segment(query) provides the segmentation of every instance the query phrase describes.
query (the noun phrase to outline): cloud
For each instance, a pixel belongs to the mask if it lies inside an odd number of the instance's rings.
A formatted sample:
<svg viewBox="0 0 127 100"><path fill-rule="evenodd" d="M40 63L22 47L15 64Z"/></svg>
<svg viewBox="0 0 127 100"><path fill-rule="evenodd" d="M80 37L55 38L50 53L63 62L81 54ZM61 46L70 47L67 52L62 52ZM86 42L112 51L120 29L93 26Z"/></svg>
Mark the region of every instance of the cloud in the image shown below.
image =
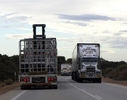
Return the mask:
<svg viewBox="0 0 127 100"><path fill-rule="evenodd" d="M114 54L116 52L112 50L107 48L108 49L104 50L102 48L101 52L104 53Z"/></svg>
<svg viewBox="0 0 127 100"><path fill-rule="evenodd" d="M111 48L120 49L124 48L122 49L127 48L127 38L126 37L118 36L114 36L114 38L108 38L108 41L105 43L109 44L109 45Z"/></svg>
<svg viewBox="0 0 127 100"><path fill-rule="evenodd" d="M8 13L1 16L2 17L8 17L13 16L18 13L14 12L11 12L13 13Z"/></svg>
<svg viewBox="0 0 127 100"><path fill-rule="evenodd" d="M121 30L118 32L127 32L127 30Z"/></svg>
<svg viewBox="0 0 127 100"><path fill-rule="evenodd" d="M119 37L120 38L127 38L127 30L120 30L119 32L114 34L114 35Z"/></svg>
<svg viewBox="0 0 127 100"><path fill-rule="evenodd" d="M28 20L32 17L28 16L19 14L20 13L10 12L12 13L7 13L0 15L1 20L0 21L4 22L5 24L12 23L26 23L24 24L28 23ZM4 26L8 26L10 25L6 25Z"/></svg>
<svg viewBox="0 0 127 100"><path fill-rule="evenodd" d="M66 23L74 24L77 25L82 26L86 26L89 25L81 22L76 22L68 21Z"/></svg>
<svg viewBox="0 0 127 100"><path fill-rule="evenodd" d="M89 14L75 15L70 15L62 14L57 15L60 16L58 17L62 19L73 20L82 21L86 21L99 20L107 21L108 20L115 21L116 19L111 17L99 15L93 14Z"/></svg>
<svg viewBox="0 0 127 100"><path fill-rule="evenodd" d="M120 36L124 33L121 33L120 31L114 34L116 36Z"/></svg>
<svg viewBox="0 0 127 100"><path fill-rule="evenodd" d="M0 25L0 28L14 28L14 26L10 25Z"/></svg>
<svg viewBox="0 0 127 100"><path fill-rule="evenodd" d="M32 36L32 34L28 33L30 34L7 34L4 36L8 39L18 39L31 38Z"/></svg>
<svg viewBox="0 0 127 100"><path fill-rule="evenodd" d="M62 0L56 0L52 2L49 0L37 0L37 3L35 0L31 0L31 2L28 1L30 0L24 0L20 1L16 0L11 1L7 0L2 0L0 4L0 9L2 9L0 13L0 23L1 32L0 34L6 34L6 41L1 41L1 43L4 42L8 42L8 43L13 40L7 41L9 39L20 39L32 37L32 34L20 34L22 33L32 33L32 29L31 25L34 23L44 23L48 26L46 27L46 31L48 31L47 37L51 37L52 33L52 37L56 37L58 41L58 48L62 47L67 46L66 50L72 50L74 45L79 42L97 42L101 44L101 49L105 50L105 55L107 55L107 52L111 54L112 53L111 49L117 53L121 53L116 51L120 48L120 47L125 50L127 49L123 47L127 44L125 41L127 41L125 37L127 37L126 32L126 25L127 19L126 21L127 16L126 11L127 13L127 7L126 5L127 1L123 2L114 0L109 0L109 2L102 0L92 1L94 0L68 0L70 1ZM61 53L66 56L68 56L73 52L67 51L65 51L69 54L65 54L65 52L61 50L58 52ZM124 19L125 20L120 20L116 18ZM3 28L8 28L6 29L1 29ZM28 31L26 32L26 30L30 30ZM118 6L121 5L123 6ZM16 26L17 28L14 27Z"/></svg>
<svg viewBox="0 0 127 100"><path fill-rule="evenodd" d="M103 33L107 33L106 34L111 32L107 30L104 30Z"/></svg>
<svg viewBox="0 0 127 100"><path fill-rule="evenodd" d="M15 16L17 17L12 17L7 20L16 21L25 21L30 17L24 16Z"/></svg>
<svg viewBox="0 0 127 100"><path fill-rule="evenodd" d="M29 19L32 17L24 15L18 13L12 12L11 13L7 13L3 14L0 15L0 28L2 29L6 29L6 31L11 30L27 30L28 32L29 28L29 27L31 27L29 24ZM5 34L4 32L3 34Z"/></svg>
<svg viewBox="0 0 127 100"><path fill-rule="evenodd" d="M66 38L62 37L61 38L57 38L58 41L60 42L60 41L64 42L68 42L69 43L74 42L75 39L76 41L76 38L72 37L73 38L65 37Z"/></svg>
<svg viewBox="0 0 127 100"><path fill-rule="evenodd" d="M32 17L22 16L17 15L19 16L15 16L7 18L6 19L7 22L16 23L22 23L20 24L24 23L22 24L28 24L28 20Z"/></svg>

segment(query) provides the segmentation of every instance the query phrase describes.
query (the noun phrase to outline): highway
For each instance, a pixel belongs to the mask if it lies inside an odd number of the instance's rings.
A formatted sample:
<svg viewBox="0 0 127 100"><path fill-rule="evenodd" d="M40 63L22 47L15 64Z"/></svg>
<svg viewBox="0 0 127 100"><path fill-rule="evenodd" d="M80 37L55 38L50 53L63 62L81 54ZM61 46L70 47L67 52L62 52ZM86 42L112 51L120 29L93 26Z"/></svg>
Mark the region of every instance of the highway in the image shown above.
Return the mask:
<svg viewBox="0 0 127 100"><path fill-rule="evenodd" d="M58 79L58 89L43 89L25 90L20 90L20 88L17 88L8 92L4 94L0 95L0 100L127 100L127 87L122 86L113 84L105 83L100 83L102 84L96 83L78 83L72 80L70 76L59 76Z"/></svg>

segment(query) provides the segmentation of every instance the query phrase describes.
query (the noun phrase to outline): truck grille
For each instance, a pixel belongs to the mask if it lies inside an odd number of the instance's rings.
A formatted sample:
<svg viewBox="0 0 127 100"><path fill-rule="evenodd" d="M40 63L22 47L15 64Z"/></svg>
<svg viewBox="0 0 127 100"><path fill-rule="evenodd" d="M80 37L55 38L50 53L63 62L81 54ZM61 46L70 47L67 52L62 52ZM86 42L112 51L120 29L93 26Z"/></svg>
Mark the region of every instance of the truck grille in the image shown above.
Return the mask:
<svg viewBox="0 0 127 100"><path fill-rule="evenodd" d="M45 83L45 77L33 77L32 79L32 83Z"/></svg>
<svg viewBox="0 0 127 100"><path fill-rule="evenodd" d="M87 77L91 78L95 77L95 68L87 68L87 74L86 72L87 76Z"/></svg>
<svg viewBox="0 0 127 100"><path fill-rule="evenodd" d="M95 72L95 68L87 68L87 72Z"/></svg>

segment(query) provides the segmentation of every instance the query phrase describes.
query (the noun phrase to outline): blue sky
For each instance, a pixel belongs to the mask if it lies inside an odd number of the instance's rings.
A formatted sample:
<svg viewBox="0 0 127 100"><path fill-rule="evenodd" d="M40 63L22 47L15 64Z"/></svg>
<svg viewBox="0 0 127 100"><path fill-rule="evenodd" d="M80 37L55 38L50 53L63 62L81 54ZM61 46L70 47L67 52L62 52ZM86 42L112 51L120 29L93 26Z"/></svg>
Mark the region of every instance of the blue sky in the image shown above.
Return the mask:
<svg viewBox="0 0 127 100"><path fill-rule="evenodd" d="M64 57L69 58L72 56L72 52L76 44L76 43L81 42L89 43L90 42L100 43L101 47L101 57L108 60L117 61L127 61L127 12L127 5L126 7L127 1L125 0L0 0L0 53L2 54L6 54L10 56L18 54L18 43L20 39L25 38L32 37L32 24L40 23L42 24L46 24L46 33L47 37L55 37L57 38L58 54L60 56L66 56Z"/></svg>

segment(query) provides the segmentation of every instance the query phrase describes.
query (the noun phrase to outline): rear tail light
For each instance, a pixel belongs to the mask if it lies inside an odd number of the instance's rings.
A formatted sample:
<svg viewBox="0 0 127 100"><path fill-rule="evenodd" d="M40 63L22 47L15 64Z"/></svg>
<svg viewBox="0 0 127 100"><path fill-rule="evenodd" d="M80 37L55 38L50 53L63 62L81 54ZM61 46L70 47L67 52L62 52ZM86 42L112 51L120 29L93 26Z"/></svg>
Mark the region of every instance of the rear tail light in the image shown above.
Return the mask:
<svg viewBox="0 0 127 100"><path fill-rule="evenodd" d="M49 80L47 81L56 81L57 79L57 77L52 77L47 79Z"/></svg>
<svg viewBox="0 0 127 100"><path fill-rule="evenodd" d="M24 79L24 83L25 82L28 80Z"/></svg>
<svg viewBox="0 0 127 100"><path fill-rule="evenodd" d="M24 79L24 82L29 82L31 80L29 79Z"/></svg>
<svg viewBox="0 0 127 100"><path fill-rule="evenodd" d="M30 79L25 79L28 81L30 81Z"/></svg>

